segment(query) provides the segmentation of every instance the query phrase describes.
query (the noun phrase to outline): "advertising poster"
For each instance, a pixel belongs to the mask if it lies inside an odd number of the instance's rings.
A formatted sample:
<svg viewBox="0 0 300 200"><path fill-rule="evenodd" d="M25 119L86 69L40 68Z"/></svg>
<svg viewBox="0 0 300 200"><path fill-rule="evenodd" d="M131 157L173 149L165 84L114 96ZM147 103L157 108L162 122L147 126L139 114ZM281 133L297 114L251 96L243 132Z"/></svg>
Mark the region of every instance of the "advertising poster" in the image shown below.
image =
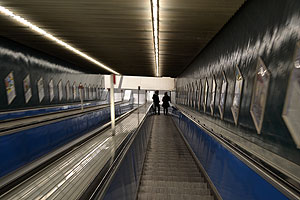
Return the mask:
<svg viewBox="0 0 300 200"><path fill-rule="evenodd" d="M88 88L88 99L91 99L92 98L92 94L91 85L89 83Z"/></svg>
<svg viewBox="0 0 300 200"><path fill-rule="evenodd" d="M194 87L193 83L190 83L190 106L193 107L194 97Z"/></svg>
<svg viewBox="0 0 300 200"><path fill-rule="evenodd" d="M203 105L204 112L206 112L207 98L208 94L208 90L209 88L207 78L205 78L204 94Z"/></svg>
<svg viewBox="0 0 300 200"><path fill-rule="evenodd" d="M224 112L226 99L227 91L227 83L228 85L227 81L226 76L223 70L222 75L222 82L220 94L219 110L219 111L221 119L225 118L224 117Z"/></svg>
<svg viewBox="0 0 300 200"><path fill-rule="evenodd" d="M14 99L15 99L16 95L15 84L14 79L13 72L10 72L7 77L6 77L4 81L5 83L7 97L8 103L8 105L11 104Z"/></svg>
<svg viewBox="0 0 300 200"><path fill-rule="evenodd" d="M298 149L300 149L300 105L299 101L300 97L300 42L298 42L295 54L294 67L291 72L289 81L288 86L287 93L285 99L284 107L282 115L284 121L287 126L294 141Z"/></svg>
<svg viewBox="0 0 300 200"><path fill-rule="evenodd" d="M30 75L27 75L23 81L24 95L25 99L25 103L28 103L32 96L32 94L30 82Z"/></svg>
<svg viewBox="0 0 300 200"><path fill-rule="evenodd" d="M199 81L199 86L198 101L198 108L200 111L201 105L202 97L201 99L202 95L202 83L200 79Z"/></svg>
<svg viewBox="0 0 300 200"><path fill-rule="evenodd" d="M192 87L192 83L190 83L189 86L189 106L192 106L192 95L193 91Z"/></svg>
<svg viewBox="0 0 300 200"><path fill-rule="evenodd" d="M66 87L66 97L67 101L70 100L70 83L68 80L65 87Z"/></svg>
<svg viewBox="0 0 300 200"><path fill-rule="evenodd" d="M187 84L184 88L184 105L187 105L188 100L187 102L188 99L187 98Z"/></svg>
<svg viewBox="0 0 300 200"><path fill-rule="evenodd" d="M54 84L52 78L49 83L49 92L50 102L52 102L54 98Z"/></svg>
<svg viewBox="0 0 300 200"><path fill-rule="evenodd" d="M211 98L210 107L211 111L211 115L214 115L214 106L215 102L216 90L216 81L214 75L212 79L212 83Z"/></svg>
<svg viewBox="0 0 300 200"><path fill-rule="evenodd" d="M235 77L235 85L234 92L233 103L231 107L231 109L233 116L235 124L237 125L238 121L239 111L240 107L241 95L242 95L243 79L242 75L238 67L239 66L236 66Z"/></svg>
<svg viewBox="0 0 300 200"><path fill-rule="evenodd" d="M194 94L194 108L197 109L198 109L198 103L199 101L198 100L199 86L197 81L196 80L194 84L196 85L194 85L195 89Z"/></svg>
<svg viewBox="0 0 300 200"><path fill-rule="evenodd" d="M186 91L187 101L187 105L190 106L190 86L189 83L186 87Z"/></svg>
<svg viewBox="0 0 300 200"><path fill-rule="evenodd" d="M44 99L45 95L44 91L43 78L41 77L37 83L38 91L39 102L40 102Z"/></svg>
<svg viewBox="0 0 300 200"><path fill-rule="evenodd" d="M194 82L193 85L193 107L196 108L197 102L197 95L198 87L196 82Z"/></svg>
<svg viewBox="0 0 300 200"><path fill-rule="evenodd" d="M63 90L62 81L60 80L58 84L58 91L59 101L61 101L63 97Z"/></svg>
<svg viewBox="0 0 300 200"><path fill-rule="evenodd" d="M258 134L260 134L263 122L265 107L266 102L269 83L270 78L270 74L267 69L260 57L259 57L256 71L254 84L252 97L251 101L250 112L256 128Z"/></svg>
<svg viewBox="0 0 300 200"><path fill-rule="evenodd" d="M95 99L95 93L96 95L95 89L95 85L93 85L92 88L92 98Z"/></svg>
<svg viewBox="0 0 300 200"><path fill-rule="evenodd" d="M77 97L77 91L76 82L74 82L73 85L73 95L75 101Z"/></svg>
<svg viewBox="0 0 300 200"><path fill-rule="evenodd" d="M97 86L97 99L100 99L100 88L101 87Z"/></svg>
<svg viewBox="0 0 300 200"><path fill-rule="evenodd" d="M86 84L84 84L84 99L88 99L88 89Z"/></svg>

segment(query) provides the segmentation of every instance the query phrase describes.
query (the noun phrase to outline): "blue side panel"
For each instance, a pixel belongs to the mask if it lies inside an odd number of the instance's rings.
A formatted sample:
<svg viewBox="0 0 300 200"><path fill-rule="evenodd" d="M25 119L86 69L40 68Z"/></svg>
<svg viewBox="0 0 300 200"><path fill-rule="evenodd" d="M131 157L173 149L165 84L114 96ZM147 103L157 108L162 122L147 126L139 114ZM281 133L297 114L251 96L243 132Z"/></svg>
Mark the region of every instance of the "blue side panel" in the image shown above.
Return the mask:
<svg viewBox="0 0 300 200"><path fill-rule="evenodd" d="M103 199L107 200L124 199L135 199L138 189L140 177L142 172L143 162L147 149L147 144L150 134L150 129L151 131L150 125L151 125L150 121L146 119L146 120L139 131L135 139L129 149L126 155L114 177Z"/></svg>
<svg viewBox="0 0 300 200"><path fill-rule="evenodd" d="M0 137L0 156L1 160L0 165L0 177L5 175L49 152L92 130L93 129L100 126L109 121L110 117L110 108L105 108L94 112L85 114L79 117L76 117L34 128L3 136ZM133 104L124 104L122 105L117 105L115 109L119 112L116 117L128 111L132 108Z"/></svg>
<svg viewBox="0 0 300 200"><path fill-rule="evenodd" d="M81 106L81 104L76 104L74 105L70 105L54 107L44 108L36 109L21 111L15 111L8 113L0 113L0 121L3 120L14 119L24 117L32 116L49 113L54 112L62 111L66 110L70 110L78 108L82 107ZM108 103L105 101L98 101L96 102L91 102L83 104L84 107L88 107L98 105L102 105Z"/></svg>
<svg viewBox="0 0 300 200"><path fill-rule="evenodd" d="M209 135L202 129L184 115L178 111L174 110L173 112L175 120L174 120L183 133L189 144L212 181L216 187L219 193L224 200L243 200L247 199L263 200L268 199L277 200L289 199L280 192L268 182L250 168L222 145Z"/></svg>

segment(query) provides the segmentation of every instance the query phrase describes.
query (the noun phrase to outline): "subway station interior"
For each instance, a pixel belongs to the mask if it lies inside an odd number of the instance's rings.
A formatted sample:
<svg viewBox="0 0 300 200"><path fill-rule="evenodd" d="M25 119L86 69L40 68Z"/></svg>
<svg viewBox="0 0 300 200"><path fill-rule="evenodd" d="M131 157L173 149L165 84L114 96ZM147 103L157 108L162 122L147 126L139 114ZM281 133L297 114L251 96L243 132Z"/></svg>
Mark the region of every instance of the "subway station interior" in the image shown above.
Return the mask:
<svg viewBox="0 0 300 200"><path fill-rule="evenodd" d="M300 200L300 0L87 0L83 1L67 0L0 0L0 200L16 200L20 199L37 200L59 199L68 200L120 200L270 200Z"/></svg>

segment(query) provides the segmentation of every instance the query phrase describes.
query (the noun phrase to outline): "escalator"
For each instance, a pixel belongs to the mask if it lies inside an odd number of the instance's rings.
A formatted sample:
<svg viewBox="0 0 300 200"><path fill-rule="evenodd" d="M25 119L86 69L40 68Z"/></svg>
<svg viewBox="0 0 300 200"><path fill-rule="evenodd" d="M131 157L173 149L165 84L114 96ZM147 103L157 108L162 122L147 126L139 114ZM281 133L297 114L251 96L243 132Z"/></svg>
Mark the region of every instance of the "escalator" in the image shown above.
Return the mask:
<svg viewBox="0 0 300 200"><path fill-rule="evenodd" d="M214 197L204 177L201 173L179 132L170 116L159 115L155 115L154 118L153 126L148 146L138 193L137 199L141 200L154 199L186 199L209 200L213 200Z"/></svg>

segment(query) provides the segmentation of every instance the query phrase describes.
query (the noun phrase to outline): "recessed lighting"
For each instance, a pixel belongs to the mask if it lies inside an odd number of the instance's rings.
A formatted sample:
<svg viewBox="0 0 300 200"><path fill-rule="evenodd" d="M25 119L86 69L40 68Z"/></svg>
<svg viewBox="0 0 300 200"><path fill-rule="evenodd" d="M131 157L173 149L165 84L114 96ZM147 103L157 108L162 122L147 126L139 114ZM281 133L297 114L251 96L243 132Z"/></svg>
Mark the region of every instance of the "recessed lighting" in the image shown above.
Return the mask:
<svg viewBox="0 0 300 200"><path fill-rule="evenodd" d="M84 53L75 48L63 41L59 39L42 29L23 18L13 13L13 12L2 6L0 6L0 13L7 16L12 18L15 21L29 28L35 32L62 46L76 54L86 59L100 67L114 74L120 75L119 74L119 73L113 70L102 63Z"/></svg>
<svg viewBox="0 0 300 200"><path fill-rule="evenodd" d="M153 32L154 50L155 56L156 72L156 76L159 76L159 7L158 0L151 0L152 8L152 18Z"/></svg>

